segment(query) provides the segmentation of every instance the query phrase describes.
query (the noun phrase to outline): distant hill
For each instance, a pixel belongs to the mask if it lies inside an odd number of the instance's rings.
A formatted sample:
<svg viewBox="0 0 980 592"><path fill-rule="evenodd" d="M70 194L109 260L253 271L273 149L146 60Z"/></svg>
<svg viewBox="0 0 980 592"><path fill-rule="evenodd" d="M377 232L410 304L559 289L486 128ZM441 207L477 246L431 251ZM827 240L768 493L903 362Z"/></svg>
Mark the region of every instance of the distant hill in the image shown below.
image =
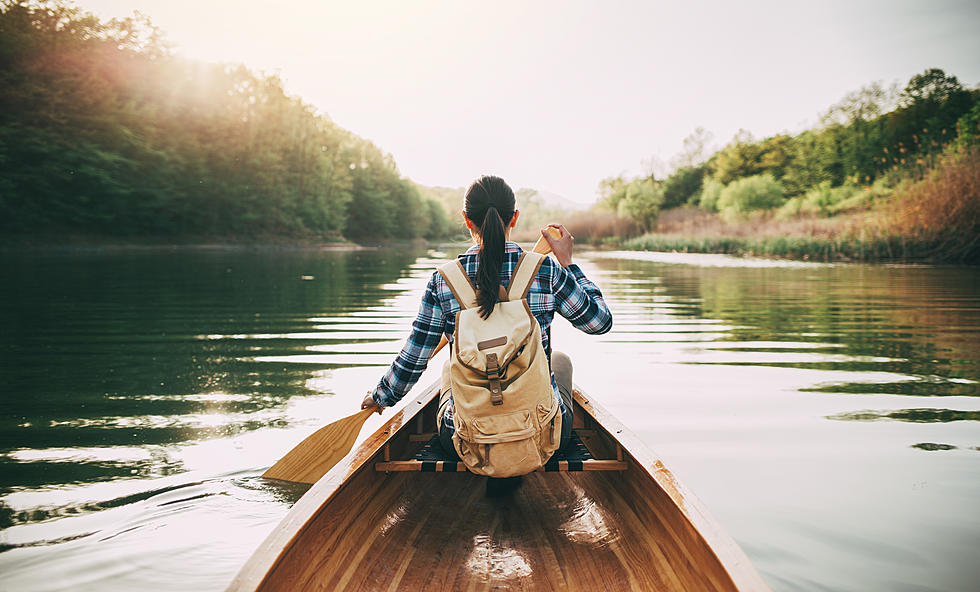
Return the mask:
<svg viewBox="0 0 980 592"><path fill-rule="evenodd" d="M522 188L514 192L521 215L518 222L516 239L528 240L536 235L537 229L553 222L563 222L573 213L587 210L588 206L574 202L556 194L529 188ZM463 207L463 196L466 188L431 187L415 184L422 195L436 201L444 207L450 219L452 228L456 229L459 214ZM462 233L462 222L458 222Z"/></svg>
<svg viewBox="0 0 980 592"><path fill-rule="evenodd" d="M564 212L578 212L588 210L591 205L575 202L555 193L527 188L523 188L518 191L519 197L525 192L529 192L540 201L543 207L553 210Z"/></svg>

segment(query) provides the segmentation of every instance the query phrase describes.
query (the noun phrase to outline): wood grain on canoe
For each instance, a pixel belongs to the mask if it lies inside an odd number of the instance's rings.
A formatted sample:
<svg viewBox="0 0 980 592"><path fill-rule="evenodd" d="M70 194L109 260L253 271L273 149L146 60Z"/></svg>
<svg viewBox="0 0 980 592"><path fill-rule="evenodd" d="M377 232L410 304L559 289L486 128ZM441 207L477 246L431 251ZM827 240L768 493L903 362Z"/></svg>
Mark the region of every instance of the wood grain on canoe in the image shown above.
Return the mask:
<svg viewBox="0 0 980 592"><path fill-rule="evenodd" d="M406 458L417 445L408 433L434 430L435 385L408 404L316 484L294 507L235 578L230 590L401 590L434 589L488 590L496 588L534 590L589 589L618 590L769 590L742 551L690 492L686 491L648 448L591 398L576 392L576 426L596 457L615 458L618 452L630 468L617 472L535 473L525 477L523 485L509 498L486 498L483 478L469 473L378 473L373 468L388 453L391 459Z"/></svg>

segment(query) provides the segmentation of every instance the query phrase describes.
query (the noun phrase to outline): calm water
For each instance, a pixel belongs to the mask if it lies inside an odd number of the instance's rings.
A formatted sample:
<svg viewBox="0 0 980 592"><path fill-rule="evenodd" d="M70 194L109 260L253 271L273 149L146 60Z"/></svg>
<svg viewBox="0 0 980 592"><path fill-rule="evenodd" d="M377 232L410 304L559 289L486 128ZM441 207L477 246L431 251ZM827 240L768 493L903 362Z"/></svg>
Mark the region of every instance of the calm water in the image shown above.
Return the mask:
<svg viewBox="0 0 980 592"><path fill-rule="evenodd" d="M270 485L257 475L313 429L353 411L401 346L433 265L456 251L398 250L349 252L199 250L0 253L0 590L220 590L306 488ZM603 290L615 314L615 329L602 337L581 335L561 320L554 325L555 344L577 361L575 379L644 439L730 531L775 590L977 590L980 572L980 269L791 264L691 255L605 253L579 256L581 265ZM384 420L373 418L364 433Z"/></svg>

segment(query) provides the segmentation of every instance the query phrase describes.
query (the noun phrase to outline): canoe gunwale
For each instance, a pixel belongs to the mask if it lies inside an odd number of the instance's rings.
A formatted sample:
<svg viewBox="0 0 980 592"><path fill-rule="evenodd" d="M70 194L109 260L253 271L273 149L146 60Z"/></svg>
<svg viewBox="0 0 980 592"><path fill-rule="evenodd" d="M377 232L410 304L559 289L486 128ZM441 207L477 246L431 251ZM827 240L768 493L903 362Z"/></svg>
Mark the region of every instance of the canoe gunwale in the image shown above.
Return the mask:
<svg viewBox="0 0 980 592"><path fill-rule="evenodd" d="M393 416L339 462L310 488L293 506L284 518L265 539L241 569L229 585L228 590L258 590L275 568L280 559L308 526L314 522L317 515L328 506L330 501L354 475L364 470L373 470L372 460L377 453L416 417L439 392L439 383L436 382L399 410Z"/></svg>
<svg viewBox="0 0 980 592"><path fill-rule="evenodd" d="M658 487L668 495L677 510L689 521L726 572L737 590L766 592L770 589L749 559L730 535L712 515L696 495L679 482L656 454L617 418L590 397L576 388L573 392L574 400L595 422L599 428L623 450L625 460L631 464L631 468L644 472Z"/></svg>

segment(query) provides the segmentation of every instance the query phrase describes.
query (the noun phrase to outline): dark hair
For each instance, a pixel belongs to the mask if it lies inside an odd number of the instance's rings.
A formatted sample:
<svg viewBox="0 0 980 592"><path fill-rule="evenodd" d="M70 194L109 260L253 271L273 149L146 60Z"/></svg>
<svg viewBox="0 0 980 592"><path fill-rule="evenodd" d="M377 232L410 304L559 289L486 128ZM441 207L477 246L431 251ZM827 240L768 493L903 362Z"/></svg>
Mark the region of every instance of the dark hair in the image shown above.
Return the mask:
<svg viewBox="0 0 980 592"><path fill-rule="evenodd" d="M500 277L505 251L504 226L509 223L513 217L515 209L515 197L511 188L500 177L485 175L477 179L466 191L464 199L464 209L466 217L477 226L481 244L478 257L477 286L477 299L481 317L485 319L489 316L498 300L500 285Z"/></svg>

